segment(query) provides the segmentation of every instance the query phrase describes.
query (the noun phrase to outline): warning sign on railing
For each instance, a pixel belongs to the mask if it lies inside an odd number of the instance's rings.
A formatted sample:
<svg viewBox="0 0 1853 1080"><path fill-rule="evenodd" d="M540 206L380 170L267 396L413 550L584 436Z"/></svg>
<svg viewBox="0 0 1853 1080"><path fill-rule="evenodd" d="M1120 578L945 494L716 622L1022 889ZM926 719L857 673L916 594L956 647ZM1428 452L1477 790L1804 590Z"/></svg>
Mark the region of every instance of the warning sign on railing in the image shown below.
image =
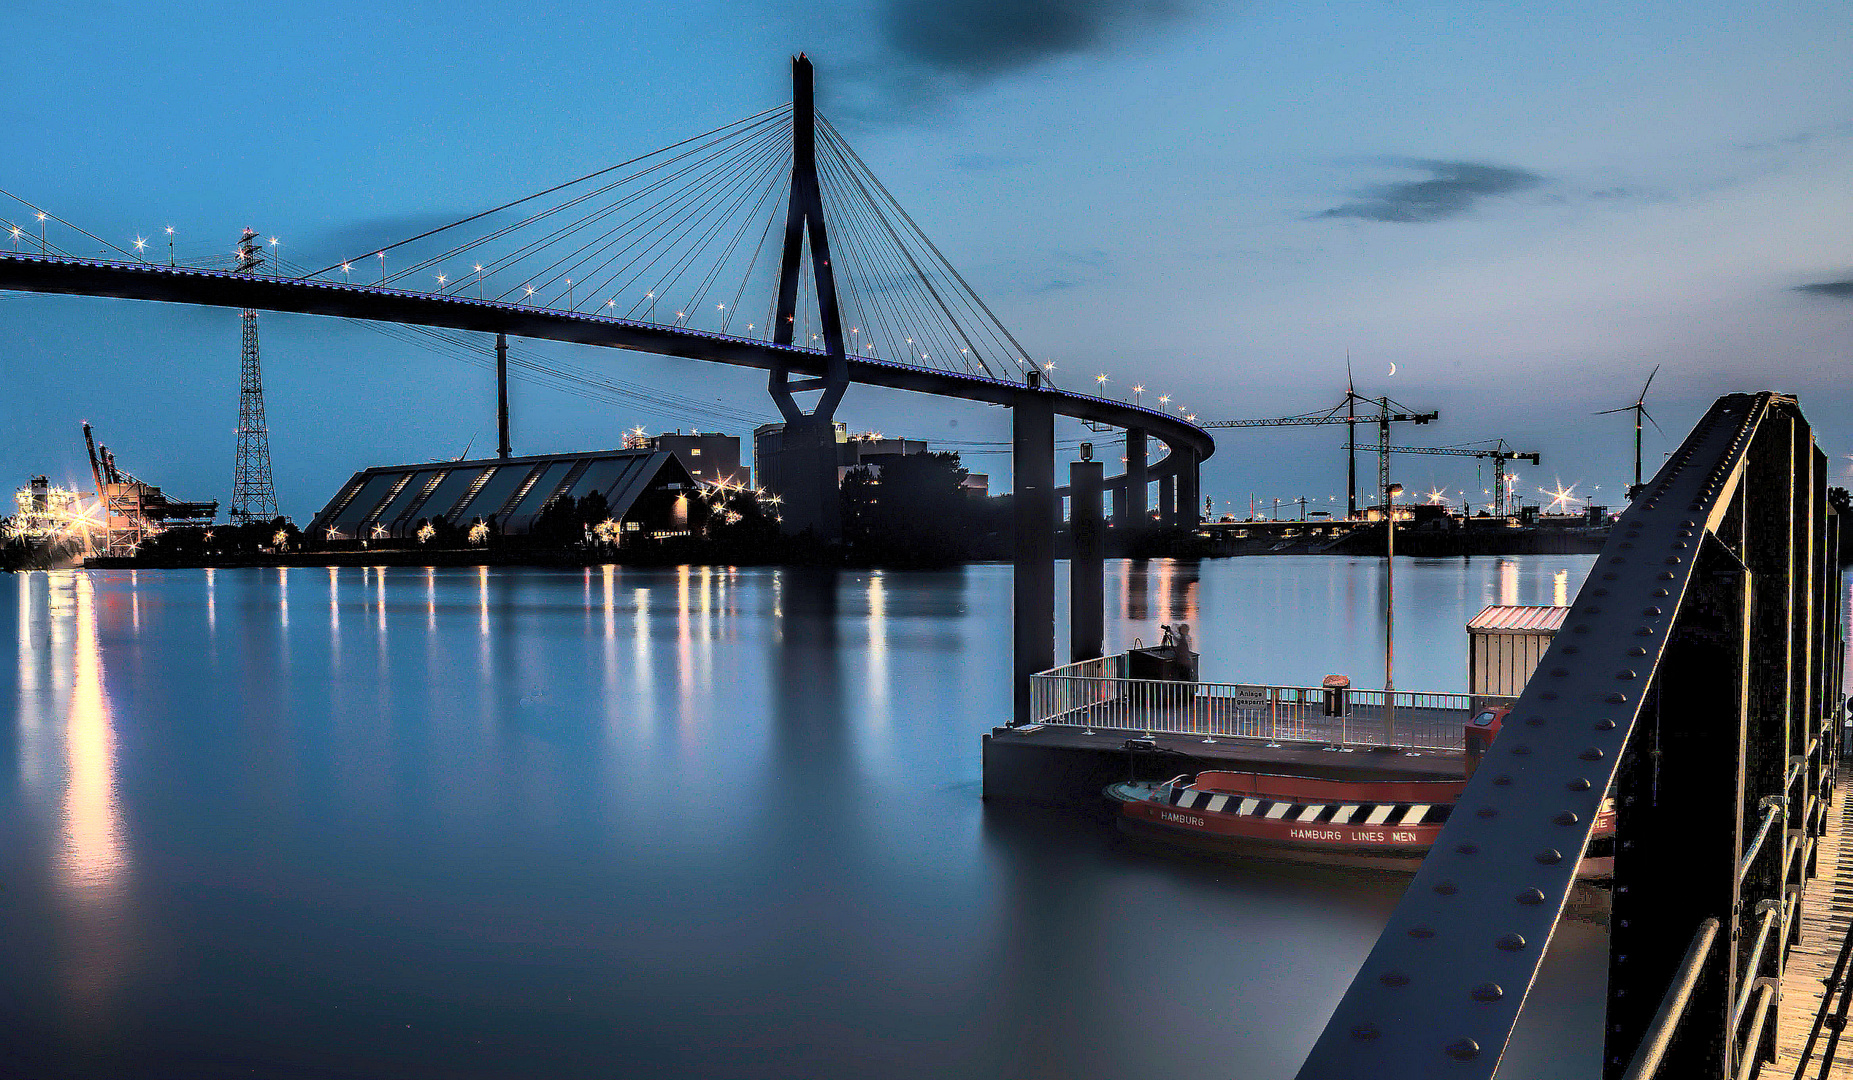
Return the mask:
<svg viewBox="0 0 1853 1080"><path fill-rule="evenodd" d="M1239 710L1265 710L1268 706L1269 688L1265 686L1251 685L1237 685L1232 688L1231 696L1234 706Z"/></svg>

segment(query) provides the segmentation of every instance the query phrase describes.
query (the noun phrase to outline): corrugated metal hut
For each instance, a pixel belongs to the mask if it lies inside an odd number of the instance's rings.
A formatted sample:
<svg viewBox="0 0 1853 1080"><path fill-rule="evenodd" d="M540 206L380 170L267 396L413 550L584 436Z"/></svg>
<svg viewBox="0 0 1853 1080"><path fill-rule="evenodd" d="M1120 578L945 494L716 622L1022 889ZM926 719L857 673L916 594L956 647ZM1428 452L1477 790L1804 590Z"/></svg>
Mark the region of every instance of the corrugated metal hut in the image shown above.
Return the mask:
<svg viewBox="0 0 1853 1080"><path fill-rule="evenodd" d="M1557 631L1561 629L1569 608L1550 606L1494 605L1485 608L1466 625L1469 638L1469 693L1476 696L1518 697Z"/></svg>

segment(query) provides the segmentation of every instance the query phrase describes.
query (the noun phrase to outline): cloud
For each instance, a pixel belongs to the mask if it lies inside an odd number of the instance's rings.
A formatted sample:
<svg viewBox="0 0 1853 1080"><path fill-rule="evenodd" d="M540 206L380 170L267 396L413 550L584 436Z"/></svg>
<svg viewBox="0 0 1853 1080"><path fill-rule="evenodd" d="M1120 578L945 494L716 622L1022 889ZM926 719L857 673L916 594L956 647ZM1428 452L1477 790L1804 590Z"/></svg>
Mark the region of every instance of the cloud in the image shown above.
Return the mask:
<svg viewBox="0 0 1853 1080"><path fill-rule="evenodd" d="M1316 218L1353 218L1380 222L1422 223L1446 220L1464 215L1483 199L1511 194L1538 187L1543 177L1520 169L1469 162L1412 159L1397 162L1404 167L1429 172L1429 179L1398 182L1364 189L1354 201L1317 213Z"/></svg>
<svg viewBox="0 0 1853 1080"><path fill-rule="evenodd" d="M880 0L874 16L883 54L851 74L860 84L846 102L854 113L888 119L935 112L952 96L1059 57L1097 53L1187 22L1207 7L1205 0Z"/></svg>
<svg viewBox="0 0 1853 1080"><path fill-rule="evenodd" d="M1054 57L1092 51L1110 43L1179 22L1196 11L1186 0L887 0L880 13L882 31L890 48L898 55L928 67L970 76L989 77L1014 72Z"/></svg>
<svg viewBox="0 0 1853 1080"><path fill-rule="evenodd" d="M1837 298L1853 299L1853 279L1811 283L1795 286L1794 291L1816 295Z"/></svg>

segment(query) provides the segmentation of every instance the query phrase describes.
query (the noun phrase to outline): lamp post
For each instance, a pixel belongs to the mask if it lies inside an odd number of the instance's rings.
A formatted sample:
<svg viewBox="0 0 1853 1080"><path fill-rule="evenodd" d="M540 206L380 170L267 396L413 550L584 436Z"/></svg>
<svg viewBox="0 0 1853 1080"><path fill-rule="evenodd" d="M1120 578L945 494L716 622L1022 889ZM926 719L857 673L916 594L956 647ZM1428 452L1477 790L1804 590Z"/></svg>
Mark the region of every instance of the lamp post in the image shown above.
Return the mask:
<svg viewBox="0 0 1853 1080"><path fill-rule="evenodd" d="M1393 500L1404 491L1401 484L1391 483L1385 490L1385 513L1387 529L1386 558L1386 576L1384 680L1385 745L1395 745L1395 717L1393 695L1394 633L1394 542L1395 522Z"/></svg>

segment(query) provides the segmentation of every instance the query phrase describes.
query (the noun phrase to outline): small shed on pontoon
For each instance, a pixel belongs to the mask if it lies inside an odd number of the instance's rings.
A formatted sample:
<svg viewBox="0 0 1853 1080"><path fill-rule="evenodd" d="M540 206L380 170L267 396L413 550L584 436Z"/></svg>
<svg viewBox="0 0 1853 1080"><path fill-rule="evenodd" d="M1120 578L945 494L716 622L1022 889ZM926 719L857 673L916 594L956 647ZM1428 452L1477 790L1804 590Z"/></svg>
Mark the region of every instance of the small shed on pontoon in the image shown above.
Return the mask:
<svg viewBox="0 0 1853 1080"><path fill-rule="evenodd" d="M1551 606L1493 605L1485 608L1466 625L1469 638L1469 693L1478 696L1518 697L1557 632L1561 629L1569 608Z"/></svg>

